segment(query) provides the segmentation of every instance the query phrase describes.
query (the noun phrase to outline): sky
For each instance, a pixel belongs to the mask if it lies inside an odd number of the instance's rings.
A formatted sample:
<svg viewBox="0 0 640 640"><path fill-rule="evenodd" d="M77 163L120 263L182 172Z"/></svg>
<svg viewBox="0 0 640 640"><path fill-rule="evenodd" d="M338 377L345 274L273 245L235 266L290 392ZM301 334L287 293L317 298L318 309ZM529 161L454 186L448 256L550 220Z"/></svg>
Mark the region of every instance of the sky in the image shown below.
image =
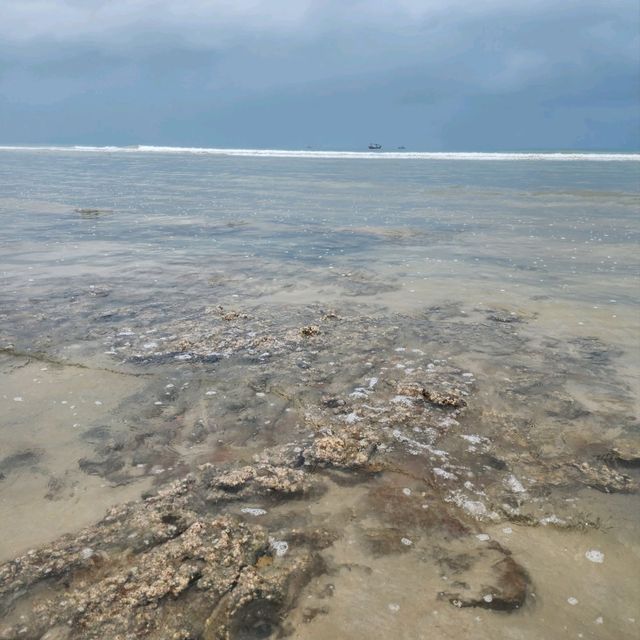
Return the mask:
<svg viewBox="0 0 640 640"><path fill-rule="evenodd" d="M549 150L640 150L640 3L631 0L0 0L0 144L160 145L255 148L365 149L369 142L381 143L385 149L468 151Z"/></svg>

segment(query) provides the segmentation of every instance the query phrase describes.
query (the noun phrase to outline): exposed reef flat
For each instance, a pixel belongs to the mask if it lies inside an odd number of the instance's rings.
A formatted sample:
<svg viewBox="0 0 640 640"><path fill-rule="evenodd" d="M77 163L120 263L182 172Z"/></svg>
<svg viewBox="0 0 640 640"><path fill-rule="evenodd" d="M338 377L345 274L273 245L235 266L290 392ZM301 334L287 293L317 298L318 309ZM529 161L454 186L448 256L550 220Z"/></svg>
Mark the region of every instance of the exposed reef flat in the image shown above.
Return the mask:
<svg viewBox="0 0 640 640"><path fill-rule="evenodd" d="M338 619L353 576L364 582L407 562L422 581L421 598L426 607L446 607L449 616L462 616L468 610L515 616L536 604L541 575L509 541L514 527L552 529L571 537L601 531L602 523L578 493L627 494L636 492L639 452L624 385L612 385L615 355L594 339L548 348L533 345L525 330L529 318L502 310L464 312L455 306L425 310L421 317L371 315L311 306L284 313L207 306L185 318L162 318L158 309L140 313L125 326L115 319L87 338L106 353L90 364L136 377L144 387L120 402L114 423L85 426L82 437L93 453L78 460L79 470L118 487L152 477L155 486L139 500L112 508L94 525L24 553L0 567L0 637L51 640L160 638L208 640L318 636L318 627ZM69 366L44 346L30 357L16 336L5 340L5 367L21 366L32 356ZM595 393L616 393L617 407L595 412L570 392L576 379ZM7 478L26 465L47 463L42 451L10 451L0 462L0 470ZM473 367L473 355L499 346L504 371L499 381ZM81 329L82 306L61 325L69 342ZM401 605L390 601L387 611L394 615ZM590 375L580 375L588 360ZM601 430L615 422L615 432Z"/></svg>

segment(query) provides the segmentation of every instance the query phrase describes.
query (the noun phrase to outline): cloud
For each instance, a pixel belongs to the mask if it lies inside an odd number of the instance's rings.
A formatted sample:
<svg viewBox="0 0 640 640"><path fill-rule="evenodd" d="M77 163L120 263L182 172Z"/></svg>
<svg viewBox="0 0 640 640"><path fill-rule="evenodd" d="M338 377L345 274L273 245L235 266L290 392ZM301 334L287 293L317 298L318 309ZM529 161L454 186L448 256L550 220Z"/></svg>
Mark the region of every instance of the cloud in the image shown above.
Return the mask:
<svg viewBox="0 0 640 640"><path fill-rule="evenodd" d="M506 18L511 22L522 22L542 16L601 14L613 21L630 16L636 7L634 1L566 0L561 3L550 0L488 0L473 2L466 0L4 0L0 6L0 38L6 43L17 44L50 42L60 44L92 44L98 47L118 45L133 47L149 38L154 46L162 47L162 37L197 48L208 49L233 44L238 37L284 38L290 42L322 38L329 34L350 36L357 33L363 38L353 43L368 45L384 33L411 40L418 34L439 38L442 34L450 34L454 24ZM603 28L606 39L615 33ZM373 39L366 39L366 33L372 31ZM596 25L595 33L604 26Z"/></svg>
<svg viewBox="0 0 640 640"><path fill-rule="evenodd" d="M423 144L474 130L474 125L501 128L486 110L519 109L542 127L546 121L557 135L565 135L570 115L549 117L548 109L579 113L584 123L605 121L607 136L617 126L606 121L620 118L620 137L638 135L630 109L639 103L637 93L628 87L638 78L640 41L635 0L477 0L111 0L1 0L0 5L0 138L21 129L28 133L36 111L40 130L66 131L73 138L73 124L54 112L82 112L84 135L102 136L100 123L110 118L109 133L144 131L162 141L187 138L207 122L224 122L224 134L231 144L248 130L247 118L259 119L284 145L293 126L315 128L311 121L297 115L302 108L323 123L325 140L340 128L341 141L373 112L381 128L400 130L428 121L421 129ZM351 119L350 129L328 122L324 114ZM112 102L121 106L112 113L106 106ZM143 123L145 110L154 114Z"/></svg>
<svg viewBox="0 0 640 640"><path fill-rule="evenodd" d="M4 0L0 5L0 51L9 66L13 60L24 67L66 68L68 73L81 66L72 59L112 60L114 64L148 63L150 59L171 58L176 51L175 60L165 60L170 67L198 63L188 52L201 52L203 60L224 58L229 75L237 82L257 83L257 88L272 82L288 85L376 72L380 74L415 67L438 69L473 86L482 83L501 89L537 78L554 67L581 66L594 54L618 58L621 64L633 64L637 57L638 35L631 17L633 3L622 0L607 3L584 0L566 0L562 3L548 0L470 2L466 0L292 0Z"/></svg>

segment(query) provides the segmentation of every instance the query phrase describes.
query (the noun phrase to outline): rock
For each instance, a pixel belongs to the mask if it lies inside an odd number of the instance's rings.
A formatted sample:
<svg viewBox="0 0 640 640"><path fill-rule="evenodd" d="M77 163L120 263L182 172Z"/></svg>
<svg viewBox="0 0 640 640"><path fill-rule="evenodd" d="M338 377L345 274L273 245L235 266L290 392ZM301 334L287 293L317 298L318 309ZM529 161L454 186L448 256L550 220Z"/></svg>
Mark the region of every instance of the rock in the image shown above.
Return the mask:
<svg viewBox="0 0 640 640"><path fill-rule="evenodd" d="M585 461L581 463L572 463L572 466L580 472L580 477L583 483L599 491L606 493L612 493L616 492L627 493L633 492L637 489L637 485L629 475L621 473L604 464L591 464Z"/></svg>
<svg viewBox="0 0 640 640"><path fill-rule="evenodd" d="M83 218L88 219L92 219L101 217L101 216L110 214L112 211L108 209L90 208L77 208L73 210Z"/></svg>
<svg viewBox="0 0 640 640"><path fill-rule="evenodd" d="M618 466L630 469L635 469L640 468L640 450L632 446L621 444L611 450L610 454L607 457L608 462Z"/></svg>
<svg viewBox="0 0 640 640"><path fill-rule="evenodd" d="M347 435L333 435L317 438L310 447L304 450L305 464L329 466L341 469L353 469L367 467L378 445L364 434L355 433ZM358 437L363 434L362 438Z"/></svg>
<svg viewBox="0 0 640 640"><path fill-rule="evenodd" d="M207 502L220 502L243 499L254 496L271 495L277 495L282 497L307 494L313 488L319 488L317 481L301 470L283 466L277 466L264 463L253 466L247 466L226 472L218 473L207 468L204 474L206 483L212 489L207 493Z"/></svg>
<svg viewBox="0 0 640 640"><path fill-rule="evenodd" d="M82 458L77 462L81 470L90 475L99 475L105 477L107 477L121 470L125 466L125 462L121 456L116 454L112 454L101 460L91 460L86 458Z"/></svg>
<svg viewBox="0 0 640 640"><path fill-rule="evenodd" d="M333 409L337 409L345 406L346 404L345 400L337 396L322 396L322 403L325 407Z"/></svg>
<svg viewBox="0 0 640 640"><path fill-rule="evenodd" d="M0 471L3 477L15 471L35 465L41 461L43 454L40 450L30 449L17 452L9 455L0 460Z"/></svg>
<svg viewBox="0 0 640 640"><path fill-rule="evenodd" d="M303 586L315 575L324 571L324 567L317 557L308 554L300 557L284 568L277 569L273 564L261 572L252 567L247 567L243 569L233 589L225 596L206 622L203 636L204 640L229 640L245 638L267 638L278 633L281 628L282 612L291 606Z"/></svg>
<svg viewBox="0 0 640 640"><path fill-rule="evenodd" d="M267 529L227 516L213 517L193 511L190 506L202 510L199 493L218 478L221 487L260 491L281 488L285 493L297 484L294 470L257 466L212 475L207 467L201 474L172 483L144 501L111 509L103 521L73 536L66 536L52 545L32 552L0 567L0 615L9 613L14 598L26 598L34 615L7 627L0 627L0 637L13 637L26 625L29 638L48 633L54 638L101 640L148 636L155 637L161 628L163 637L188 638L192 637L237 638L278 629L283 608L291 606L301 588L312 575L325 570L314 548L332 543L333 537L317 530L291 536L295 543L286 554L276 554ZM36 588L41 581L49 580L49 589L44 592ZM71 626L68 636L58 636L66 624ZM186 609L174 610L178 598ZM294 471L294 480L287 476ZM265 562L271 556L276 561Z"/></svg>
<svg viewBox="0 0 640 640"><path fill-rule="evenodd" d="M496 322L507 324L519 323L523 322L523 318L514 313L501 312L494 312L496 313L491 313L487 316L489 320Z"/></svg>
<svg viewBox="0 0 640 640"><path fill-rule="evenodd" d="M150 317L117 319L135 326L111 330L115 359L145 365L170 362L171 374L165 379L138 367L138 375L149 376L149 386L138 396L130 431L98 426L86 431L86 443L96 450L80 463L86 471L113 478L138 464L168 471L154 476L155 487L142 501L114 508L96 525L0 566L0 626L11 639L26 624L30 638L68 628L68 640L164 637L174 640L266 637L288 633L283 622L302 584L344 551L323 553L337 540L373 557L358 568L373 580L379 566L394 561L440 563L449 589L441 595L457 606L513 611L526 605L530 582L526 571L506 550L479 533L475 519L556 525L571 511L561 495L554 504L554 489L581 482L607 491L632 489L631 477L620 472L636 465L637 453L619 446L601 459L605 444L578 457L590 462L572 465L576 458L547 441L549 430L535 428L528 415L512 417L512 403L527 402L537 393L551 399L567 377L521 366L505 368L508 382L497 384L500 403L470 402L471 419L463 411L474 390L469 378L453 364L455 332L413 336L399 321L321 319L305 311L292 318L254 318L221 308L182 320L159 320L153 327L153 353L148 352ZM225 463L203 465L177 482L168 483L167 473L187 473L177 463L183 450L209 439L218 444L192 451L188 461ZM477 332L465 339L514 333L508 325L465 321L455 330ZM436 360L414 345L433 351L441 337L452 360ZM507 360L525 343L512 336L504 347ZM144 413L156 398L164 402L163 408ZM310 609L306 619L317 616L315 602L303 601ZM19 460L1 462L9 474ZM326 490L326 500L314 500Z"/></svg>
<svg viewBox="0 0 640 640"><path fill-rule="evenodd" d="M457 583L464 586L464 590L457 592L442 592L440 596L446 598L456 607L474 607L511 612L522 608L526 603L530 582L528 574L524 568L515 561L507 551L495 543L491 543L477 554L467 555L464 563L453 565L453 572ZM449 561L447 571L452 573L452 565Z"/></svg>
<svg viewBox="0 0 640 640"><path fill-rule="evenodd" d="M397 393L402 396L417 397L424 399L425 401L435 405L444 407L448 406L456 408L461 408L466 406L466 401L462 398L460 390L456 389L440 390L428 388L414 381L409 383L399 383L397 389Z"/></svg>

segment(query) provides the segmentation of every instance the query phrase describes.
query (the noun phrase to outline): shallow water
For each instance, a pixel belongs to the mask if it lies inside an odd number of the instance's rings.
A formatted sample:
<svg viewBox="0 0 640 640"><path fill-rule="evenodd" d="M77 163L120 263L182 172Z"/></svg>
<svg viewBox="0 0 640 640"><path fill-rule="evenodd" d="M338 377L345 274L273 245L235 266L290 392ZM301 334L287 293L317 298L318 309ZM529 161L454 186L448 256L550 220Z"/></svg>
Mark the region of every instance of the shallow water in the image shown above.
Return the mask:
<svg viewBox="0 0 640 640"><path fill-rule="evenodd" d="M315 550L325 567L298 586L275 622L230 629L231 637L362 638L546 637L637 638L640 615L638 504L640 354L639 311L640 162L299 158L105 152L4 150L0 152L0 349L0 559L5 561L98 521L108 507L132 500L206 464L228 469L282 445L308 447L308 441L357 427L378 440L376 458L366 474L328 468L317 473L324 490L294 501L247 496L242 505L267 511L254 517L234 503L213 510L263 525L295 546L293 532L325 527L333 543ZM492 562L477 534L497 541L528 575L526 602L508 611L454 604L493 585ZM461 391L466 407L455 410L402 389L409 383ZM41 597L36 589L24 602L6 599L6 619L27 629L20 637L43 637L21 609ZM586 551L604 552L604 563L588 561ZM60 585L47 584L53 599Z"/></svg>

